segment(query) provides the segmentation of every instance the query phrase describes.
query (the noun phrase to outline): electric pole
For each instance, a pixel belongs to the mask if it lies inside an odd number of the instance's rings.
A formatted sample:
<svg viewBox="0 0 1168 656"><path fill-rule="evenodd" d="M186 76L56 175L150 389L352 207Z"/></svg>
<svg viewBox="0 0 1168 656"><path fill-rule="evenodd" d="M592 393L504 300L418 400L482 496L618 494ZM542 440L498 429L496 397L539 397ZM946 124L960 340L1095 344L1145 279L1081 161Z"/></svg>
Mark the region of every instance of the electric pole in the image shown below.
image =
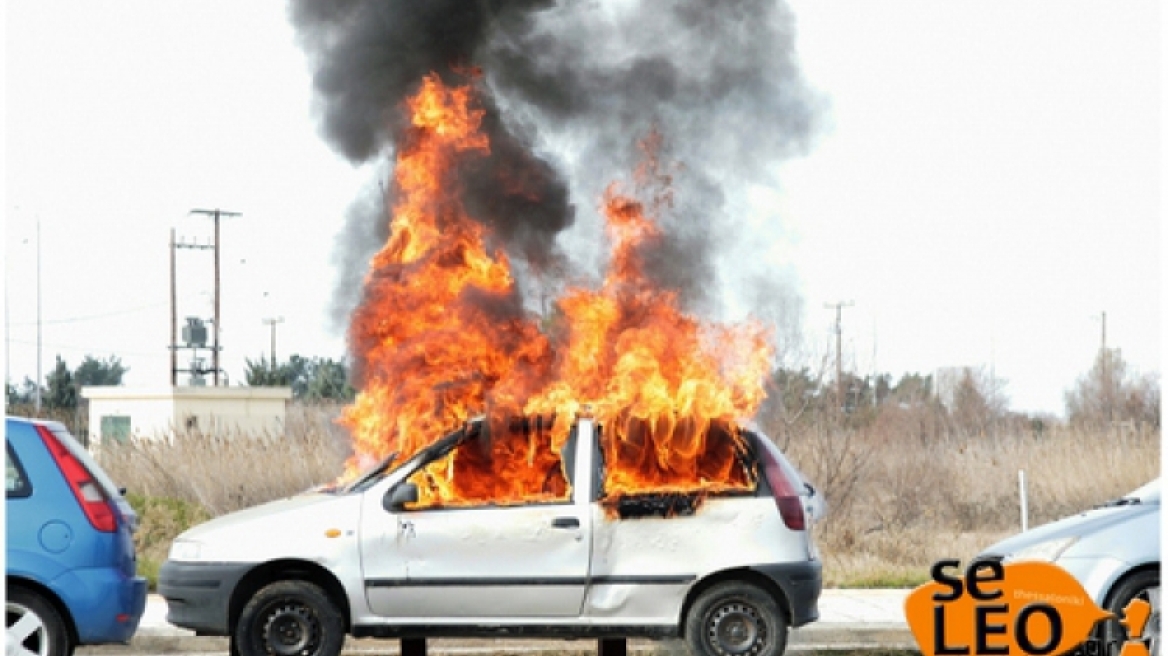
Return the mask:
<svg viewBox="0 0 1168 656"><path fill-rule="evenodd" d="M837 401L841 407L845 407L844 384L842 362L842 309L846 307L850 307L854 306L854 301L841 301L839 302L823 305L827 309L834 309L836 313L835 325L836 341L836 363Z"/></svg>
<svg viewBox="0 0 1168 656"><path fill-rule="evenodd" d="M42 328L41 305L41 238L40 219L38 215L36 226L36 309L37 337L36 341L37 375L35 390L35 415L40 418L42 404L42 394L41 390L42 372Z"/></svg>
<svg viewBox="0 0 1168 656"><path fill-rule="evenodd" d="M1112 421L1113 409L1113 393L1110 372L1110 366L1106 343L1106 329L1107 325L1106 320L1106 311L1102 311L1100 316L1101 320L1101 342L1099 359L1101 370L1101 384L1103 397L1102 399L1104 406L1104 414L1109 427Z"/></svg>
<svg viewBox="0 0 1168 656"><path fill-rule="evenodd" d="M218 387L220 370L219 361L220 343L219 338L220 326L220 217L238 217L241 213L218 210L194 209L188 213L212 216L214 233L212 249L214 257L214 286L213 301L214 305L213 318L213 336L212 355L213 385Z"/></svg>
<svg viewBox="0 0 1168 656"><path fill-rule="evenodd" d="M270 326L271 336L271 345L270 349L271 357L271 368L274 372L276 368L276 363L277 359L276 354L276 325L283 322L285 318L281 317L268 318L262 319L263 323Z"/></svg>

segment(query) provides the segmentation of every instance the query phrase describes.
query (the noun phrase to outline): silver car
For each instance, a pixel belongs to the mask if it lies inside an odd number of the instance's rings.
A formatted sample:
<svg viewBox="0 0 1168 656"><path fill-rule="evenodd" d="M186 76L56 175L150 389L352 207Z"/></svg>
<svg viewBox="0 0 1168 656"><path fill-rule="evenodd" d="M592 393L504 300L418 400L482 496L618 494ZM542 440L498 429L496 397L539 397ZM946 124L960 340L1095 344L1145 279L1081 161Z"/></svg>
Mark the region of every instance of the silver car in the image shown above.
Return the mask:
<svg viewBox="0 0 1168 656"><path fill-rule="evenodd" d="M986 549L980 557L1005 561L1040 560L1056 563L1074 576L1099 606L1121 617L1127 604L1134 599L1143 599L1150 604L1152 611L1141 636L1129 636L1144 642L1152 656L1159 655L1161 602L1160 589L1160 527L1161 489L1158 478L1128 494L1079 514L1037 527L1006 539ZM1128 637L1117 621L1109 619L1093 639L1108 648L1096 652L1105 654L1115 652Z"/></svg>
<svg viewBox="0 0 1168 656"><path fill-rule="evenodd" d="M228 514L190 529L177 537L160 572L158 591L168 601L168 622L203 634L230 636L233 655L338 656L345 635L420 640L432 637L507 636L616 639L631 637L684 638L698 655L781 656L789 629L817 620L822 566L810 532L824 509L820 497L768 437L748 430L734 448L737 466L753 472L745 488L724 493L607 496L611 473L602 446L608 434L591 416L577 419L553 469L568 476L568 493L551 500L510 505L491 502L418 508L420 486L446 479L453 456L483 457L493 440L485 422L471 422L401 463L391 458L344 488L309 493Z"/></svg>

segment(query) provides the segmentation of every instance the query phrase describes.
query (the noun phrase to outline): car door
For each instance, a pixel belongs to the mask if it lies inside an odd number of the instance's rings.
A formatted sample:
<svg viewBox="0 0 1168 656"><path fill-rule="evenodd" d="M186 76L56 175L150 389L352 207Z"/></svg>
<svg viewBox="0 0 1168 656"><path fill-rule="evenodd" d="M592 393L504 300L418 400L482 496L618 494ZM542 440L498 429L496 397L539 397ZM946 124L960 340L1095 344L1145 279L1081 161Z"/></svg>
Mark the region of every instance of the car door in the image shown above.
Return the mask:
<svg viewBox="0 0 1168 656"><path fill-rule="evenodd" d="M484 505L413 510L376 508L364 516L362 546L367 598L372 612L391 618L529 618L574 617L580 614L586 588L590 552L588 504L569 499L562 502L506 506ZM439 468L445 465L440 461L430 465Z"/></svg>

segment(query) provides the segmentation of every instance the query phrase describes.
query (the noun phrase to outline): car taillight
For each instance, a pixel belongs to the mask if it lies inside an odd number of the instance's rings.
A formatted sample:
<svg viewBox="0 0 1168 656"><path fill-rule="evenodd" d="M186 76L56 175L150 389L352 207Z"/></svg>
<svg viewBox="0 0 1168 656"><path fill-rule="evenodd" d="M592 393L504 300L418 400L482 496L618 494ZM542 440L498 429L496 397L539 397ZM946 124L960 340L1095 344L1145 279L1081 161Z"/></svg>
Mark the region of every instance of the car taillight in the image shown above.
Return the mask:
<svg viewBox="0 0 1168 656"><path fill-rule="evenodd" d="M786 474L778 461L767 447L762 445L761 452L765 476L784 524L791 530L804 530L806 526L805 516L801 500L795 486Z"/></svg>
<svg viewBox="0 0 1168 656"><path fill-rule="evenodd" d="M37 430L56 464L69 484L74 495L89 521L96 530L103 532L115 532L117 528L117 510L98 482L79 460L45 426L38 426Z"/></svg>

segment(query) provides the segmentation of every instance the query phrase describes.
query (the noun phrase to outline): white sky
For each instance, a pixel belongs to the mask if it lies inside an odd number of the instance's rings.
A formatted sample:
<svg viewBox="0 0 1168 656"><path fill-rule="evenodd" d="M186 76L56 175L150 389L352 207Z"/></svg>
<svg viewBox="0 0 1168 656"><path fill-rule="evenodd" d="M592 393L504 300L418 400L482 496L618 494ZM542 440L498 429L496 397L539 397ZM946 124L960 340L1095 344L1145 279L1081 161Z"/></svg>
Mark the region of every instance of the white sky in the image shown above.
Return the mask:
<svg viewBox="0 0 1168 656"><path fill-rule="evenodd" d="M1090 365L1101 338L1100 312L1107 312L1107 339L1139 371L1160 370L1161 17L1156 1L1084 2L927 1L867 3L794 0L799 54L807 80L830 101L829 126L808 157L778 165L781 187L758 194L786 223L793 240L775 253L780 263L795 265L806 301L807 340L814 350L827 347L834 315L824 303L855 301L844 313L845 359L861 372L928 373L942 366L984 366L1006 380L1014 410L1062 412L1062 394ZM162 385L169 381L168 230L205 239L210 221L186 213L195 207L243 212L222 224L223 361L233 382L242 379L243 359L268 353L270 333L262 319L282 315L277 331L277 353L342 357L344 336L330 328L327 310L335 273L330 259L344 211L370 174L336 158L319 137L311 117L311 82L280 2L52 2L24 0L5 3L5 212L6 373L16 383L35 374L37 234L39 220L43 373L59 352L73 368L86 356L118 355L130 368L127 385ZM180 250L179 314L210 316L210 254Z"/></svg>

